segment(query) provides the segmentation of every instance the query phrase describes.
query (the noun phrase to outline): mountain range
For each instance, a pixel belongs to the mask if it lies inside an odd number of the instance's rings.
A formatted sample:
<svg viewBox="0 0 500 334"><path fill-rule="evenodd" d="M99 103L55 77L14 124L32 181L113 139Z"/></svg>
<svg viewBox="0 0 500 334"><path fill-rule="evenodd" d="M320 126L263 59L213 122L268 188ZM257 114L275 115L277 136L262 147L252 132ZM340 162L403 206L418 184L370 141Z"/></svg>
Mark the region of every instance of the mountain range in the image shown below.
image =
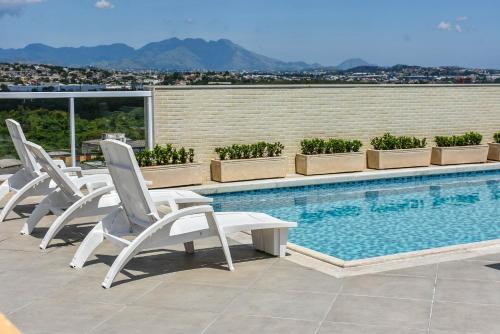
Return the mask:
<svg viewBox="0 0 500 334"><path fill-rule="evenodd" d="M11 63L25 63L48 64L61 66L80 67L92 66L106 69L129 70L193 71L198 70L225 71L301 71L324 68L319 64L310 64L303 62L287 62L261 55L248 50L226 39L211 41L190 38L184 39L172 38L157 42L150 43L138 49L120 43L90 47L53 47L39 43L30 44L23 48L15 49L0 49L0 62ZM361 66L373 66L361 59L348 59L334 69L347 70Z"/></svg>

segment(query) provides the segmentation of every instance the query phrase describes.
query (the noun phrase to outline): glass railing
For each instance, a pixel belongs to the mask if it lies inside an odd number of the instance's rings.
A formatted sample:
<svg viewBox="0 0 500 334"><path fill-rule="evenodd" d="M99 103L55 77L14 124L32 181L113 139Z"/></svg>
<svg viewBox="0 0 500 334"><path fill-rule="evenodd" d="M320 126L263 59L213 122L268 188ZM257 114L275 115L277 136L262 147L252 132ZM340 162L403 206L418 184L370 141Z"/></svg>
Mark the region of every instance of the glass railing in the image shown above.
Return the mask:
<svg viewBox="0 0 500 334"><path fill-rule="evenodd" d="M48 96L35 93L26 93L11 97L0 93L0 161L4 162L3 167L11 161L4 159L18 159L4 120L10 118L17 120L21 125L27 139L41 145L52 157L65 160L67 165L80 165L85 168L97 168L102 166L102 155L99 144L102 139L111 138L127 142L137 151L142 150L147 146L148 123L144 108L146 99L150 99L150 92L89 92L88 94L66 95L62 98L58 98L61 94ZM70 116L70 98L74 100L74 119ZM74 147L72 151L72 120L75 128L74 139ZM33 98L22 98L27 96Z"/></svg>

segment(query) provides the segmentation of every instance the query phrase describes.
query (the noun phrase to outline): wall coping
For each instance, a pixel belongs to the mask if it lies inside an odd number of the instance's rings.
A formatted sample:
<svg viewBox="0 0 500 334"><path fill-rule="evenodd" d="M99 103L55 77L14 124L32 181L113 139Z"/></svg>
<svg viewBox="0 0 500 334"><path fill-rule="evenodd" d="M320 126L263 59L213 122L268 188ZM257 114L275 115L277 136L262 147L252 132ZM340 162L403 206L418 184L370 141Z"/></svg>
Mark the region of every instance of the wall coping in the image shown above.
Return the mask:
<svg viewBox="0 0 500 334"><path fill-rule="evenodd" d="M294 89L321 88L328 89L335 88L339 89L352 88L379 89L387 89L391 88L395 89L410 88L437 88L435 87L444 88L500 88L500 84L308 84L310 85L304 84L281 84L277 85L198 85L176 86L146 86L145 88L152 91L161 90L211 90L248 89Z"/></svg>

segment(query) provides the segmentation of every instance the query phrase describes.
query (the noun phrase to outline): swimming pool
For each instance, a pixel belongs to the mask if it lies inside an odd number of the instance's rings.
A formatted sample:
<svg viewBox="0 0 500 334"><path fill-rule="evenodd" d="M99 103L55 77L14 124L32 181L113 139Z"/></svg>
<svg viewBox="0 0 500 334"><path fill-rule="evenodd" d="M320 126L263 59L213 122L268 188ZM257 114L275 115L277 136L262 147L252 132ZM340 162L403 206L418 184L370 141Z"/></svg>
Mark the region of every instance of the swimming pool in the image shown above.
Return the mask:
<svg viewBox="0 0 500 334"><path fill-rule="evenodd" d="M261 211L285 220L298 222L298 227L290 230L289 241L300 246L347 261L355 260L489 240L500 239L500 170L395 178L376 180L348 182L319 185L227 193L213 195L215 211Z"/></svg>

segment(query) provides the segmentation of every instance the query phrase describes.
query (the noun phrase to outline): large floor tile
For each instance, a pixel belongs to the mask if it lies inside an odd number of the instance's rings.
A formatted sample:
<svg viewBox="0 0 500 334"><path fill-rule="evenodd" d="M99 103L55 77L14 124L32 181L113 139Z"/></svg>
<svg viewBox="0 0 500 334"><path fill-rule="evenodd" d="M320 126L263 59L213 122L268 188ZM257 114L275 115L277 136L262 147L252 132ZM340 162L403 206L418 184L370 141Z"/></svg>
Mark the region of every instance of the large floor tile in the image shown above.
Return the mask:
<svg viewBox="0 0 500 334"><path fill-rule="evenodd" d="M191 283L225 286L236 287L248 287L260 277L266 274L273 263L273 262L266 259L261 259L248 262L235 263L235 270L231 272L224 265L216 266L209 266L187 270L179 270L173 275L172 280L176 282Z"/></svg>
<svg viewBox="0 0 500 334"><path fill-rule="evenodd" d="M162 283L154 289L139 299L136 303L138 305L189 310L213 312L222 312L236 296L243 291L239 288L192 284L186 284L174 283L170 280Z"/></svg>
<svg viewBox="0 0 500 334"><path fill-rule="evenodd" d="M266 316L297 319L304 320L317 321L322 319L328 310L333 300L334 296L325 294L298 292L284 292L253 290L250 290L238 296L232 303L226 313L234 315L245 315Z"/></svg>
<svg viewBox="0 0 500 334"><path fill-rule="evenodd" d="M298 266L287 268L288 267L273 266L253 284L251 288L264 289L268 289L278 291L302 291L334 293L338 292L342 284L342 280L319 272L312 269L309 269Z"/></svg>
<svg viewBox="0 0 500 334"><path fill-rule="evenodd" d="M218 334L222 333L233 334L275 334L279 333L296 334L314 334L319 322L313 321L308 321L289 319L249 316L239 316L225 315L221 317L207 329L206 334Z"/></svg>
<svg viewBox="0 0 500 334"><path fill-rule="evenodd" d="M427 334L427 330L423 329L406 328L396 327L375 326L371 326L354 324L336 323L330 322L324 322L320 328L317 334L361 334L365 333L374 334Z"/></svg>
<svg viewBox="0 0 500 334"><path fill-rule="evenodd" d="M341 293L346 294L387 297L406 298L432 300L434 285L434 278L415 277L403 276L368 275L367 275L365 276L358 276L345 279Z"/></svg>
<svg viewBox="0 0 500 334"><path fill-rule="evenodd" d="M492 281L482 281L470 280L466 281L462 280L445 280L439 279L437 282L435 300L440 301L446 301L468 303L491 304L495 304L500 305L500 282Z"/></svg>
<svg viewBox="0 0 500 334"><path fill-rule="evenodd" d="M327 321L363 324L368 325L400 327L423 329L427 328L431 305L431 301L427 301L387 298L344 295L339 295L335 302L326 319Z"/></svg>
<svg viewBox="0 0 500 334"><path fill-rule="evenodd" d="M431 331L442 330L460 331L468 333L474 333L487 334L500 333L500 306L494 306L470 304L435 302L433 310L431 325Z"/></svg>
<svg viewBox="0 0 500 334"><path fill-rule="evenodd" d="M486 261L453 261L439 264L438 278L461 279L493 280L500 281L500 264L496 262Z"/></svg>
<svg viewBox="0 0 500 334"><path fill-rule="evenodd" d="M21 271L9 271L0 273L0 311L7 314L21 307L39 299L50 295L56 292L61 288L71 283L76 278L62 270L52 270L41 270L35 271L31 270Z"/></svg>
<svg viewBox="0 0 500 334"><path fill-rule="evenodd" d="M19 327L23 334L72 333L85 333L114 313L120 310L124 306L98 303L87 304L85 303L77 303L68 301L64 302L59 299L53 301L51 298L40 300L21 309L11 314L9 317L14 324Z"/></svg>
<svg viewBox="0 0 500 334"><path fill-rule="evenodd" d="M63 300L70 300L75 302L90 303L94 302L116 304L122 304L122 305L134 303L140 297L152 290L162 282L155 277L140 279L111 287L110 289L103 289L101 285L102 279L96 279L92 277L79 277L67 285L58 289L59 290L50 296L54 298L59 298Z"/></svg>
<svg viewBox="0 0 500 334"><path fill-rule="evenodd" d="M405 276L424 277L431 278L435 278L437 270L437 264L432 264L430 265L426 265L406 268L394 270L387 271L379 273L381 275L388 275Z"/></svg>
<svg viewBox="0 0 500 334"><path fill-rule="evenodd" d="M198 312L138 306L128 306L116 314L93 330L92 333L113 334L121 334L125 333L130 334L192 334L199 334L218 316L214 313L204 312Z"/></svg>

